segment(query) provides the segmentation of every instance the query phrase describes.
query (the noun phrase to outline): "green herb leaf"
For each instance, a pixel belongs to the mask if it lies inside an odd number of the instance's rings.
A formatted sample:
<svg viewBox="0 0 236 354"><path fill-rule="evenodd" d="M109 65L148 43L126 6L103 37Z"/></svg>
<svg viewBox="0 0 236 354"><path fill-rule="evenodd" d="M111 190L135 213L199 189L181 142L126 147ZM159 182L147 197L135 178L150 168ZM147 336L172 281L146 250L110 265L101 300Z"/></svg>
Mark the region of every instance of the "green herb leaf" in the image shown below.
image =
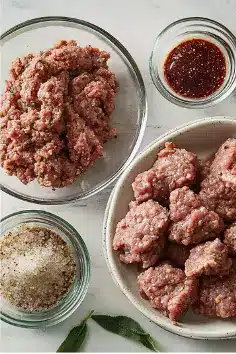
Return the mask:
<svg viewBox="0 0 236 354"><path fill-rule="evenodd" d="M106 330L124 337L133 340L142 344L147 348L153 351L157 352L159 351L157 342L146 332L142 328L139 323L128 317L124 316L119 316L97 315L92 315L91 318Z"/></svg>
<svg viewBox="0 0 236 354"><path fill-rule="evenodd" d="M86 325L87 320L91 317L94 311L92 310L81 323L80 325L75 327L70 331L68 335L64 341L60 346L57 351L58 352L65 352L69 353L78 351L83 343L87 333L87 323Z"/></svg>

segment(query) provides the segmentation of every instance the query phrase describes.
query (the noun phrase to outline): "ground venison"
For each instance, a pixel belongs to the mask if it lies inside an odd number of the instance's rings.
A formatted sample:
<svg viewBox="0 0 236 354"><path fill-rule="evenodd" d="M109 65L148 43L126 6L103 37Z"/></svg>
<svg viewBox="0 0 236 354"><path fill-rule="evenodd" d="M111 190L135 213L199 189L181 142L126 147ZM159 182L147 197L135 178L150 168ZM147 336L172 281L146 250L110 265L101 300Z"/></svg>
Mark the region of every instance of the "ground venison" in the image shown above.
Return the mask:
<svg viewBox="0 0 236 354"><path fill-rule="evenodd" d="M0 164L9 175L16 175L25 185L35 179L43 186L57 188L72 184L80 174L86 171L99 157L103 156L103 144L108 140L117 136L116 130L110 127L109 120L114 108L117 86L115 75L108 69L107 62L110 54L90 46L84 48L77 46L76 41L62 41L52 48L23 58L17 58L12 64L9 78L6 82L6 86L0 101Z"/></svg>
<svg viewBox="0 0 236 354"><path fill-rule="evenodd" d="M169 142L165 144L165 148L159 152L156 161L151 169L138 175L132 185L135 197L137 201L142 202L149 199L153 199L162 202L167 203L171 191L177 188L193 183L196 177L196 172L197 160L196 155L183 149L176 148L174 144Z"/></svg>
<svg viewBox="0 0 236 354"><path fill-rule="evenodd" d="M132 185L133 191L134 191L134 195L138 203L152 199L160 202L165 203L169 194L169 189L165 179L165 174L159 174L157 170L151 167L151 169L140 174L136 178Z"/></svg>
<svg viewBox="0 0 236 354"><path fill-rule="evenodd" d="M193 210L198 208L202 206L202 203L198 195L196 194L186 186L185 187L179 188L171 192L170 197L170 217L172 221L177 222L182 220L186 218L188 214L190 214Z"/></svg>
<svg viewBox="0 0 236 354"><path fill-rule="evenodd" d="M141 204L142 205L133 206L123 219L118 223L113 242L113 249L120 252L120 260L125 263L142 263L144 269L156 263L160 257L163 251L166 238L164 234L168 226L169 218L167 209L163 207L156 202L150 200Z"/></svg>
<svg viewBox="0 0 236 354"><path fill-rule="evenodd" d="M218 151L215 156L210 169L212 174L220 174L222 181L226 183L235 187L236 185L236 138L230 138L225 141L220 147Z"/></svg>
<svg viewBox="0 0 236 354"><path fill-rule="evenodd" d="M67 120L66 124L67 128L67 139L68 143L67 145L70 157L70 159L77 168L77 175L78 175L86 171L97 159L103 155L103 146L102 144L92 130L87 127L84 120L69 106L67 108Z"/></svg>
<svg viewBox="0 0 236 354"><path fill-rule="evenodd" d="M198 299L194 307L195 311L200 314L210 317L216 317L227 318L236 316L236 268L232 268L228 276L220 277L213 277L205 276L200 279L199 294Z"/></svg>
<svg viewBox="0 0 236 354"><path fill-rule="evenodd" d="M150 268L142 273L138 277L138 282L141 294L148 298L151 302L153 306L174 322L178 321L181 316L197 298L197 280L194 278L187 278L182 270L171 266L170 264L164 264L154 268Z"/></svg>
<svg viewBox="0 0 236 354"><path fill-rule="evenodd" d="M197 195L187 187L183 187L172 192L170 196L170 217L172 222L170 226L169 239L178 243L181 243L186 246L199 243L215 237L222 231L224 225L222 219L214 212L207 209L203 206L201 206L202 203L198 195Z"/></svg>
<svg viewBox="0 0 236 354"><path fill-rule="evenodd" d="M200 196L205 206L212 210L216 212L223 218L227 221L232 222L236 220L236 138L232 138L227 140L221 146L216 154L214 159L210 168L210 175L202 182L201 187Z"/></svg>
<svg viewBox="0 0 236 354"><path fill-rule="evenodd" d="M178 243L181 243L186 246L193 244L197 244L203 241L205 241L218 236L223 228L223 224L221 219L215 212L209 211L204 207L199 208L194 210L184 220L177 223L173 223L170 227L169 239Z"/></svg>
<svg viewBox="0 0 236 354"><path fill-rule="evenodd" d="M225 231L224 238L224 242L227 246L229 250L229 251L232 255L236 255L236 222L235 222Z"/></svg>
<svg viewBox="0 0 236 354"><path fill-rule="evenodd" d="M230 269L232 265L232 261L229 257L228 249L218 238L213 241L209 241L203 244L198 245L191 249L190 255L185 264L185 274L189 277L193 276L210 275L215 275L220 276L229 274Z"/></svg>
<svg viewBox="0 0 236 354"><path fill-rule="evenodd" d="M203 203L208 209L213 210L221 217L227 221L232 222L236 220L236 185L234 186L227 184L223 181L219 175L210 174L202 183L201 186L200 197Z"/></svg>

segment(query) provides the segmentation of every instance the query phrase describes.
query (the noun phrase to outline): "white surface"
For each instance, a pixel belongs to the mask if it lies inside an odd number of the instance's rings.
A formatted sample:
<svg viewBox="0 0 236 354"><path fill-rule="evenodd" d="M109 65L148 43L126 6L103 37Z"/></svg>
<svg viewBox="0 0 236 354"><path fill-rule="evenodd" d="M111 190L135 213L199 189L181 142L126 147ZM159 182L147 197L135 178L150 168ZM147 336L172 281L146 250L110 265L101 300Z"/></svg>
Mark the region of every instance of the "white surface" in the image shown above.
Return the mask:
<svg viewBox="0 0 236 354"><path fill-rule="evenodd" d="M118 256L113 250L112 246L117 223L125 216L129 209L128 207L129 203L133 198L133 191L131 185L137 175L143 171L147 170L152 167L156 159L157 152L164 148L164 144L169 141L173 142L177 146L184 148L188 151L194 152L199 157L204 158L210 156L227 138L236 137L236 120L225 119L229 117L215 117L203 119L188 123L181 127L173 129L172 131L159 138L145 149L130 165L126 170L116 185L108 202L105 214L105 221L104 225L106 231L103 239L106 256L112 276L129 300L145 315L151 320L162 327L174 333L182 335L189 338L206 339L231 338L236 338L236 318L230 320L210 319L194 314L189 311L178 326L174 325L169 319L164 316L151 306L150 302L146 301L140 296L137 281L137 267L132 267L121 263Z"/></svg>
<svg viewBox="0 0 236 354"><path fill-rule="evenodd" d="M206 110L190 111L172 105L159 95L151 81L148 69L148 60L156 36L163 27L177 19L188 16L203 16L212 18L223 23L236 33L236 0L121 0L117 1L107 0L0 0L1 8L0 26L2 32L22 21L35 17L50 15L60 15L76 17L93 22L110 32L124 44L134 57L143 75L148 93L149 109L148 125L142 145L142 148L159 135L176 126L192 120L206 116L221 115L236 116L235 111L236 96L232 96L226 101L221 104ZM55 351L71 327L79 323L83 316L92 308L98 313L117 314L125 314L134 318L162 344L163 351L184 352L206 351L211 352L234 352L236 347L236 340L224 341L201 341L185 339L168 333L152 323L134 308L115 285L108 271L102 251L101 239L103 215L111 188L87 201L72 205L47 208L19 201L2 193L1 210L2 216L17 210L39 208L53 212L64 218L78 229L87 244L92 260L92 278L88 295L80 309L69 319L56 327L40 331L15 328L4 323L1 324L1 351L14 352ZM89 325L90 331L89 336L85 350L92 352L110 351L129 352L140 352L144 349L131 342L106 332L90 321Z"/></svg>

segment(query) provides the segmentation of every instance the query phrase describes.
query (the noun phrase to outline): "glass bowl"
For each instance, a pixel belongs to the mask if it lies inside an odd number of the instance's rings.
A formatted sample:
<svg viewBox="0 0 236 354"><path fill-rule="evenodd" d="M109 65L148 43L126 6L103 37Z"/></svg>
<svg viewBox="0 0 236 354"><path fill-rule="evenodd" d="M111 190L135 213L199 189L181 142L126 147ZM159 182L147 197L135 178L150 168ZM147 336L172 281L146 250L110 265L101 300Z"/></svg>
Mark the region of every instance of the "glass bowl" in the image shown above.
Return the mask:
<svg viewBox="0 0 236 354"><path fill-rule="evenodd" d="M85 244L78 232L68 223L61 218L51 213L39 210L26 210L11 214L0 220L0 237L2 237L9 232L13 231L17 231L22 224L29 226L38 226L47 228L52 230L59 234L70 247L73 253L77 268L76 276L71 289L56 306L45 311L35 312L29 312L18 308L8 303L2 298L0 299L1 311L1 319L8 323L19 327L30 328L42 328L51 326L61 322L71 315L79 306L83 300L87 292L90 278L90 258Z"/></svg>
<svg viewBox="0 0 236 354"><path fill-rule="evenodd" d="M85 174L80 176L74 184L54 191L49 188L42 187L35 181L24 186L17 178L9 176L0 168L0 186L4 192L26 201L41 204L61 204L83 199L93 195L106 187L118 177L127 167L135 155L141 142L144 132L146 123L147 105L145 87L141 74L133 58L119 41L106 31L86 21L64 17L44 17L30 20L17 25L1 35L1 67L0 90L2 92L7 78L9 69L13 60L28 53L37 52L43 49L49 48L62 39L74 39L82 46L90 45L108 51L111 55L108 65L116 75L119 86L114 111L111 118L111 125L119 130L117 139L113 139L104 145L104 156L95 163Z"/></svg>
<svg viewBox="0 0 236 354"><path fill-rule="evenodd" d="M149 67L152 80L158 91L167 99L171 102L183 107L190 108L204 108L213 105L222 101L232 93L236 86L236 38L226 27L219 23L210 19L197 17L192 17L190 18L185 18L172 23L163 30L158 36L155 42L153 50L150 57ZM184 97L178 94L170 87L165 78L163 69L164 63L171 50L182 42L193 38L207 40L218 46L224 54L226 61L226 76L224 82L220 88L211 95L200 99L196 99Z"/></svg>

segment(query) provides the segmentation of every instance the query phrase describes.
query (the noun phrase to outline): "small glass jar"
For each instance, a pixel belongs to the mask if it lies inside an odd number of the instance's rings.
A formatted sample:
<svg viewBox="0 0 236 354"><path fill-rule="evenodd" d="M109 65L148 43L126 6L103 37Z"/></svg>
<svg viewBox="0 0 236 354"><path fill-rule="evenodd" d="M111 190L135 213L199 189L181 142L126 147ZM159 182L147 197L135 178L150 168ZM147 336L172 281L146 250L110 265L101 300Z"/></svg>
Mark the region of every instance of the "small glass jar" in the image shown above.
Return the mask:
<svg viewBox="0 0 236 354"><path fill-rule="evenodd" d="M6 322L13 325L26 328L41 328L54 325L64 320L72 314L76 310L83 300L87 292L90 276L90 258L85 244L78 232L68 223L61 218L51 213L40 210L26 210L11 214L0 220L0 237L4 237L7 233L17 231L21 225L44 227L55 231L68 245L72 250L76 264L76 275L71 288L69 291L61 300L57 305L44 311L32 312L27 311L14 306L2 298L0 299L1 313L1 319Z"/></svg>
<svg viewBox="0 0 236 354"><path fill-rule="evenodd" d="M236 87L236 38L225 26L215 21L206 18L194 17L179 20L166 27L158 36L155 42L153 50L150 57L149 65L151 77L154 84L160 93L171 102L183 107L190 108L204 108L213 105L222 101L231 94ZM180 44L180 43L194 38L195 39L204 39L211 42L220 48L225 57L226 63L226 74L224 82L218 90L212 94L203 98L190 98L184 97L175 92L169 85L164 75L164 64L167 57L171 50Z"/></svg>

